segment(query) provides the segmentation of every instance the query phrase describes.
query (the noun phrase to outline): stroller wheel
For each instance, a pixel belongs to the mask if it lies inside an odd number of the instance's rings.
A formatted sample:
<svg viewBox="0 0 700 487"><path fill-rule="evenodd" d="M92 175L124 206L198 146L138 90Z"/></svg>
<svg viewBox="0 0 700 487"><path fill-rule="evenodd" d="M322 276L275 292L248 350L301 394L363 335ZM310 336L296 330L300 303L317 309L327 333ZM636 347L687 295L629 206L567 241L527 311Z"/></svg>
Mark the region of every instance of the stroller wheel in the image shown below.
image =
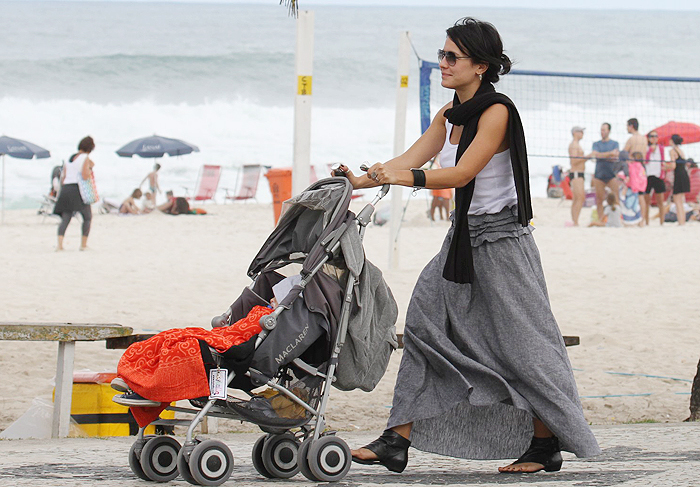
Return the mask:
<svg viewBox="0 0 700 487"><path fill-rule="evenodd" d="M308 459L308 454L310 445L312 441L312 437L308 437L307 439L303 441L300 447L297 455L298 465L302 474L308 479L317 483L320 479L317 478L310 469Z"/></svg>
<svg viewBox="0 0 700 487"><path fill-rule="evenodd" d="M144 472L140 462L141 453L144 446L149 440L155 437L155 435L149 435L145 436L143 440L136 440L132 445L130 449L128 459L129 465L133 473L138 477L143 480L149 481L151 480Z"/></svg>
<svg viewBox="0 0 700 487"><path fill-rule="evenodd" d="M200 484L195 480L190 471L188 460L189 460L188 453L192 454L191 453L193 447L183 446L180 450L177 457L177 469L182 478L191 484L196 485Z"/></svg>
<svg viewBox="0 0 700 487"><path fill-rule="evenodd" d="M308 459L309 467L313 474L321 481L333 482L341 480L345 476L349 470L351 465L351 452L345 441L334 436L325 436L320 438L311 445L308 454Z"/></svg>
<svg viewBox="0 0 700 487"><path fill-rule="evenodd" d="M263 459L263 449L265 440L272 435L265 435L258 438L255 443L253 447L252 454L252 458L253 464L257 472L263 476L270 479L275 478L267 469L264 464Z"/></svg>
<svg viewBox="0 0 700 487"><path fill-rule="evenodd" d="M201 485L210 486L222 485L231 475L234 465L234 460L233 455L228 447L222 441L208 439L197 445L192 451L189 461L189 468L193 478Z"/></svg>
<svg viewBox="0 0 700 487"><path fill-rule="evenodd" d="M168 436L158 436L149 440L142 449L140 457L140 463L143 471L150 480L157 482L168 482L178 476L177 461L178 454L181 448L179 442L172 437Z"/></svg>
<svg viewBox="0 0 700 487"><path fill-rule="evenodd" d="M291 478L299 472L298 461L299 442L292 433L288 432L280 435L270 435L264 440L264 444L262 450L262 460L266 469L273 478Z"/></svg>

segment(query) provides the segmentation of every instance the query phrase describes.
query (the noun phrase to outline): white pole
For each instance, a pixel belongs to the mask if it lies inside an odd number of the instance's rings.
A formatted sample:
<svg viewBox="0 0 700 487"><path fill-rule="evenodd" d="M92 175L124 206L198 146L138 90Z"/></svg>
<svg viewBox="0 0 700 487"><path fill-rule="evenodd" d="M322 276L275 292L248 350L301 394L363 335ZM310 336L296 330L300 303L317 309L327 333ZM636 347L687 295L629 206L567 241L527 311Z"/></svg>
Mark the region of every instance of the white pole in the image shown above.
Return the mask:
<svg viewBox="0 0 700 487"><path fill-rule="evenodd" d="M405 138L409 72L410 58L410 50L409 31L400 32L399 43L397 81L397 90L395 120L394 153L394 158L405 152ZM401 225L403 188L399 186L392 187L390 226L389 259L389 269L399 269L399 250L398 233Z"/></svg>
<svg viewBox="0 0 700 487"><path fill-rule="evenodd" d="M292 176L292 194L296 195L302 192L309 185L310 177L311 114L312 98L312 78L314 31L314 11L300 11L297 18L296 57L297 92L295 102L293 171Z"/></svg>
<svg viewBox="0 0 700 487"><path fill-rule="evenodd" d="M0 220L0 224L4 224L5 201L5 156L6 155L2 154L2 214Z"/></svg>

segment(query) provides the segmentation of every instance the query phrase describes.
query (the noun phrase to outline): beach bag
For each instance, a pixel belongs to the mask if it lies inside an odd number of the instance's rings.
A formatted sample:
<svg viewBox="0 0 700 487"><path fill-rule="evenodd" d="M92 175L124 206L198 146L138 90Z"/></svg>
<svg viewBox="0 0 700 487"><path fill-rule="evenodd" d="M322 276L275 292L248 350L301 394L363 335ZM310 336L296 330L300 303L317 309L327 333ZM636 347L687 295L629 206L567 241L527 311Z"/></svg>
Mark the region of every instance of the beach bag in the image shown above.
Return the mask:
<svg viewBox="0 0 700 487"><path fill-rule="evenodd" d="M91 171L91 174L88 180L81 178L80 176L78 184L81 198L85 204L91 204L95 203L99 201L99 197L95 183L94 172Z"/></svg>
<svg viewBox="0 0 700 487"><path fill-rule="evenodd" d="M381 271L366 259L355 291L361 295L354 302L351 310L345 342L338 357L338 363L335 373L335 381L331 384L339 390L347 391L357 389L369 392L374 389L386 372L391 355L399 347L395 325L398 315L398 307L389 287L383 279Z"/></svg>

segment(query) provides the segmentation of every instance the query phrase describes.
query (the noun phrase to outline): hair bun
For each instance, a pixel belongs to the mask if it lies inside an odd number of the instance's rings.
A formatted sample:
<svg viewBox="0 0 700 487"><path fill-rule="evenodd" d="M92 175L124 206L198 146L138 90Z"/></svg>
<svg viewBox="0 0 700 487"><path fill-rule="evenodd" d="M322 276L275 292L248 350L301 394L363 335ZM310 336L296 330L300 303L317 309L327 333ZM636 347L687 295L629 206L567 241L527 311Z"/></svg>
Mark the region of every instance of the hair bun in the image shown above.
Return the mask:
<svg viewBox="0 0 700 487"><path fill-rule="evenodd" d="M502 53L500 57L501 63L501 69L499 74L504 75L502 74L506 74L510 72L512 66L512 62L508 56L504 53Z"/></svg>

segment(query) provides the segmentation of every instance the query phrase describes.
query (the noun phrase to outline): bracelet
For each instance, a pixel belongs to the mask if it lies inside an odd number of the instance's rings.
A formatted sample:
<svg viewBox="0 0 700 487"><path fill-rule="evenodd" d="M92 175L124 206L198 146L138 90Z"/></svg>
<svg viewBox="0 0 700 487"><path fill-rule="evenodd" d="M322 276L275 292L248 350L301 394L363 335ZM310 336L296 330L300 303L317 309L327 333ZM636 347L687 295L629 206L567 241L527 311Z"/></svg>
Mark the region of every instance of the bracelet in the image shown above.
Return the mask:
<svg viewBox="0 0 700 487"><path fill-rule="evenodd" d="M426 180L425 171L421 169L411 168L413 175L413 188L424 188L426 184Z"/></svg>

